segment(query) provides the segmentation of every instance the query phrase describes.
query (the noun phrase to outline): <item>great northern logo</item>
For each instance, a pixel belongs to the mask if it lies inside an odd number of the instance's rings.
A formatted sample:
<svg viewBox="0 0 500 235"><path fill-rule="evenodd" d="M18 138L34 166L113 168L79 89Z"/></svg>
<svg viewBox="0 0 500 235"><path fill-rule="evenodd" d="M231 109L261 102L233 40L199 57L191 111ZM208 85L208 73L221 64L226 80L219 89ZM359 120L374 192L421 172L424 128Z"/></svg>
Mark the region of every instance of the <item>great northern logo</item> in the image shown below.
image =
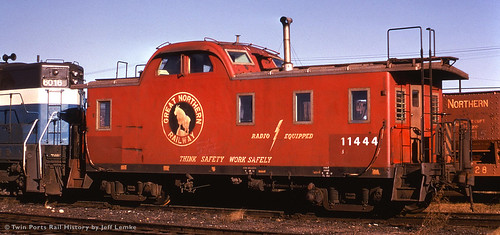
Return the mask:
<svg viewBox="0 0 500 235"><path fill-rule="evenodd" d="M186 92L180 92L171 96L166 102L162 111L162 125L164 134L171 143L178 146L187 146L196 141L202 131L204 122L204 113L201 104L195 96Z"/></svg>

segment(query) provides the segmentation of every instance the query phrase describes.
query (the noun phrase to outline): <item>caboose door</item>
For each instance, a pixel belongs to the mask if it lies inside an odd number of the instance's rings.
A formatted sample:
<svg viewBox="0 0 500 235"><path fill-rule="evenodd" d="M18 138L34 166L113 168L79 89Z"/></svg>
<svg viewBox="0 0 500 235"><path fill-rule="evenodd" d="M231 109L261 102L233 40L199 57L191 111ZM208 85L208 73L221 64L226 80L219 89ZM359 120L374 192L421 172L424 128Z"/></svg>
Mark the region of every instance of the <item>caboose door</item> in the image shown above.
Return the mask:
<svg viewBox="0 0 500 235"><path fill-rule="evenodd" d="M412 156L411 158L412 163L416 163L421 162L420 156L421 156L420 152L421 146L420 148L421 142L420 137L423 133L423 130L421 130L421 121L423 116L422 112L421 103L421 96L422 94L420 85L410 85L410 111L411 141Z"/></svg>

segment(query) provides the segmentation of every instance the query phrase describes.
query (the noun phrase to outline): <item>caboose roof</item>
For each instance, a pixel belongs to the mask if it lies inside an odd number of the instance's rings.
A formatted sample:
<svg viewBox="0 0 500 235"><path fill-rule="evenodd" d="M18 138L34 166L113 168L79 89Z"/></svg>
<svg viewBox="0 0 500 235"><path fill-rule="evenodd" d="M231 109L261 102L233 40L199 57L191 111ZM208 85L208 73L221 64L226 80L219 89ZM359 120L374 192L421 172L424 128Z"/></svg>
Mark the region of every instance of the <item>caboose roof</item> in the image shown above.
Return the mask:
<svg viewBox="0 0 500 235"><path fill-rule="evenodd" d="M252 44L247 43L221 42L210 39L210 41L195 41L170 44L159 49L152 58L155 58L158 54L187 51L209 51L213 52L219 56L234 79L249 79L302 76L308 76L332 74L357 73L378 72L390 72L397 75L403 75L411 77L420 76L422 58L392 59L384 61L338 64L306 66L297 66L291 71L282 71L279 69L274 69L257 72L252 72L236 74L232 71L232 65L229 59L225 55L224 50L229 49L244 49L248 50L253 54L258 54L268 57L278 58L279 53L270 49ZM432 57L432 59L424 58L424 69L428 70L430 62L432 64L433 78L444 80L468 80L469 75L452 65L459 59L455 57Z"/></svg>
<svg viewBox="0 0 500 235"><path fill-rule="evenodd" d="M235 73L235 66L232 62L226 51L229 50L244 50L253 55L257 55L263 57L281 59L278 52L254 44L234 42L221 42L210 39L206 39L203 41L195 41L175 43L162 46L154 53L148 62L148 64L154 59L168 53L178 53L198 51L206 51L215 55L220 58L231 79L239 80L250 79L266 79L287 77L308 76L359 73L382 72L389 72L395 77L399 77L403 79L417 79L421 76L422 58L395 59L391 59L384 61L338 64L319 65L307 66L296 66L290 71L283 71L278 68L266 69L256 72L240 71ZM468 80L468 74L453 66L454 62L459 58L451 57L434 57L423 59L423 65L426 75L432 63L433 78L439 80ZM140 80L135 78L108 79L93 82L73 88L83 88L105 86L114 86L140 84Z"/></svg>
<svg viewBox="0 0 500 235"><path fill-rule="evenodd" d="M279 52L270 49L265 47L250 43L230 42L226 42L218 41L214 39L206 37L203 41L193 41L174 43L168 43L164 46L157 47L158 51L154 54L157 54L175 52L207 50L211 50L219 51L219 48L226 49L245 49L250 51L254 54L259 54L265 56L279 58Z"/></svg>
<svg viewBox="0 0 500 235"><path fill-rule="evenodd" d="M297 66L291 71L285 71L273 70L264 72L240 74L236 76L236 79L248 79L268 77L282 77L305 76L323 75L332 74L365 73L374 72L390 72L395 75L403 75L409 77L419 77L421 72L421 58L411 58L407 59L391 59L386 61L364 62L357 63L337 64L306 66ZM433 77L442 80L468 80L470 75L453 66L453 63L459 58L451 57L433 57L432 60L424 57L424 64L423 64L426 75L427 73L431 62L432 66Z"/></svg>

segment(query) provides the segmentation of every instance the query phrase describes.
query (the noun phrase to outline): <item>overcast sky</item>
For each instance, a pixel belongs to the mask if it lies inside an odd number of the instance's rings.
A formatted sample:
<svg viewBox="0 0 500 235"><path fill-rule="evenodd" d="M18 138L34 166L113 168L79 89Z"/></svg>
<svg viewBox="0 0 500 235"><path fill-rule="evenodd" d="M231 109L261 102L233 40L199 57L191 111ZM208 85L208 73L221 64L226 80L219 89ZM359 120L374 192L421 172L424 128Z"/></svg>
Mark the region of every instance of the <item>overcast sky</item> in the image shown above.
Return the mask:
<svg viewBox="0 0 500 235"><path fill-rule="evenodd" d="M66 61L76 61L85 69L87 81L99 78L115 77L116 61L129 61L129 76L134 73L134 65L147 62L157 46L166 41L175 42L198 40L209 37L222 41L234 41L236 33L242 35L240 41L257 44L282 52L282 28L279 18L286 15L294 19L291 28L292 60L297 65L387 60L386 32L388 28L411 26L431 27L436 30L436 56L454 56L459 58L455 65L470 75L470 80L462 85L470 87L500 87L500 1L491 0L479 1L354 1L259 1L220 1L216 0L206 1L158 1L98 0L75 1L31 1L3 0L0 6L1 38L0 45L0 55L14 53L18 56L18 62L35 62L37 54L43 59L62 59ZM391 32L391 57L419 56L419 35L416 29L404 32ZM428 53L428 33L424 30L424 53ZM445 87L456 87L458 83L446 83Z"/></svg>

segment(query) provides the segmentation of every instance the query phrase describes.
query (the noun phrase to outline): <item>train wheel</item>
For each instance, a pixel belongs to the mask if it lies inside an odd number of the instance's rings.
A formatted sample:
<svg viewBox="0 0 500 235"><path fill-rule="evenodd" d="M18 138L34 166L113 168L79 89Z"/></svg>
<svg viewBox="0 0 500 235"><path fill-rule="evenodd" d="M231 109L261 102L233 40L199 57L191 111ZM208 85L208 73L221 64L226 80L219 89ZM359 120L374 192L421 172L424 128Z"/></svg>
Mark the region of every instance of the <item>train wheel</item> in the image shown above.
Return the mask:
<svg viewBox="0 0 500 235"><path fill-rule="evenodd" d="M419 213L423 211L429 206L433 199L433 194L431 193L429 193L423 202L419 202L406 205L405 206L403 212L404 213Z"/></svg>
<svg viewBox="0 0 500 235"><path fill-rule="evenodd" d="M430 203L424 202L417 202L419 203L414 203L409 205L405 205L403 213L419 213L423 211L428 207Z"/></svg>
<svg viewBox="0 0 500 235"><path fill-rule="evenodd" d="M160 205L165 206L169 204L170 202L170 196L167 194L164 193L166 192L162 190L160 196L158 196L155 200L154 204L156 205Z"/></svg>
<svg viewBox="0 0 500 235"><path fill-rule="evenodd" d="M400 214L401 214L404 209L404 204L403 204L396 202L391 202L389 203L382 203L376 206L372 212L372 215L378 218L391 218Z"/></svg>
<svg viewBox="0 0 500 235"><path fill-rule="evenodd" d="M375 206L371 214L376 217L381 218L391 218L400 214L404 211L405 205L404 203L400 202L391 201L391 199L390 194L382 194L382 196L378 202L373 206Z"/></svg>

